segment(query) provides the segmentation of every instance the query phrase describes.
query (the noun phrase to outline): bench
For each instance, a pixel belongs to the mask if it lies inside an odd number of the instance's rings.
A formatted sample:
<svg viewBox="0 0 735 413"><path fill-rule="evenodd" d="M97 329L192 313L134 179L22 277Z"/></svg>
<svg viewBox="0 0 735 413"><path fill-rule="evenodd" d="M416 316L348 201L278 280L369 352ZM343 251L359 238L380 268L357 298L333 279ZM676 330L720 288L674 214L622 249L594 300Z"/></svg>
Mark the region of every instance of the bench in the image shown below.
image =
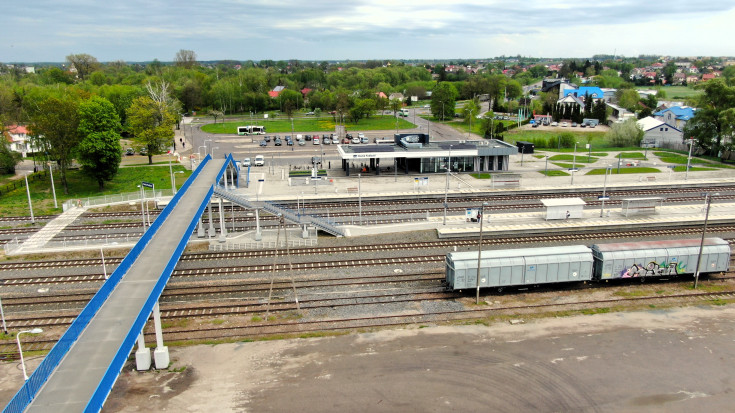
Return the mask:
<svg viewBox="0 0 735 413"><path fill-rule="evenodd" d="M358 187L348 187L347 190L348 193L357 193L358 191Z"/></svg>

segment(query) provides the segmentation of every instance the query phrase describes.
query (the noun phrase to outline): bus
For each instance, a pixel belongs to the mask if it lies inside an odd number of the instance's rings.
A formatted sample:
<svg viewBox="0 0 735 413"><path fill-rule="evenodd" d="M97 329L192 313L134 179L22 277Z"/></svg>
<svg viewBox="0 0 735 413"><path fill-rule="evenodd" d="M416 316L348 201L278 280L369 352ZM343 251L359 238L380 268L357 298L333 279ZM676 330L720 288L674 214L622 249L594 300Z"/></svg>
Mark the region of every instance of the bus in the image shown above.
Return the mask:
<svg viewBox="0 0 735 413"><path fill-rule="evenodd" d="M257 126L250 125L246 126L238 126L237 129L237 134L240 135L263 135L266 133L265 128L264 126Z"/></svg>
<svg viewBox="0 0 735 413"><path fill-rule="evenodd" d="M409 115L409 109L405 108L404 108L400 110L399 115L403 117L408 117Z"/></svg>

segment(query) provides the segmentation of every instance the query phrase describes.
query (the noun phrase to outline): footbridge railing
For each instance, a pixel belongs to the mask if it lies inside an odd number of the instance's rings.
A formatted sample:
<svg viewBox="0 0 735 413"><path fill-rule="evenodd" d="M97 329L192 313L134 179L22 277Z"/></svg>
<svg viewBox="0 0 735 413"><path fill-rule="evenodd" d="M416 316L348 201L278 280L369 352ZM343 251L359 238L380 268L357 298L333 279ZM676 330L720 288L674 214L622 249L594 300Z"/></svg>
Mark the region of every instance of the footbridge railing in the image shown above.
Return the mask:
<svg viewBox="0 0 735 413"><path fill-rule="evenodd" d="M254 202L244 197L227 190L217 185L214 190L214 194L241 206L251 209L261 209L274 215L279 215L291 222L301 225L312 225L317 228L338 237L346 235L343 229L321 218L313 216L300 215L288 209L269 202Z"/></svg>

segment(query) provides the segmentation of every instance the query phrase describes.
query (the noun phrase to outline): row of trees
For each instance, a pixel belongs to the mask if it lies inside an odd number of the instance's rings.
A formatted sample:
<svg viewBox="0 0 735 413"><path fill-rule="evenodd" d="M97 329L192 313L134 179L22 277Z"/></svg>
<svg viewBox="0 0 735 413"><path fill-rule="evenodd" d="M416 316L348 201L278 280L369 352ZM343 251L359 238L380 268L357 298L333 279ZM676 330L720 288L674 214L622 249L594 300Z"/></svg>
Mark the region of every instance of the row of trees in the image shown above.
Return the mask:
<svg viewBox="0 0 735 413"><path fill-rule="evenodd" d="M96 181L100 189L116 174L120 163L122 149L120 143L123 126L116 106L105 97L91 94L81 89L71 86L33 99L34 104L28 107L29 126L32 147L37 148L43 160L56 162L60 171L60 179L64 192L68 193L67 172L75 158L79 163L84 173ZM125 111L126 129L138 143L147 147L150 164L153 155L161 153L173 140L176 115L175 103L167 93L167 85L163 83L157 85L147 84L148 95L135 97Z"/></svg>

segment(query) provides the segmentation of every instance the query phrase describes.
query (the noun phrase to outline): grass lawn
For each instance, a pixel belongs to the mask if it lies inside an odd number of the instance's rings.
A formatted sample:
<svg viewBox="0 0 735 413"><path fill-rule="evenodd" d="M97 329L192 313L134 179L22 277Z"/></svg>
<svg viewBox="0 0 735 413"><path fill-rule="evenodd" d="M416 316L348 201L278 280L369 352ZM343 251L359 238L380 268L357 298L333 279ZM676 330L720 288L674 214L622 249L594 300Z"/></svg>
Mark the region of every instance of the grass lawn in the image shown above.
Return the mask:
<svg viewBox="0 0 735 413"><path fill-rule="evenodd" d="M568 163L558 162L552 162L552 164L563 168L567 168L568 169L573 167L579 169L583 168L585 166L584 165Z"/></svg>
<svg viewBox="0 0 735 413"><path fill-rule="evenodd" d="M60 174L54 174L58 204L58 209L53 209L53 196L49 180L29 181L34 214L39 215L62 213L61 205L65 200L138 191L137 185L142 181L152 182L157 188L165 189L170 188L171 182L168 167L147 166L149 167L132 167L120 168L118 173L112 181L105 183L104 191L98 191L98 186L96 182L82 174L80 170L72 170L67 172L69 194L65 194L60 182ZM0 213L4 216L26 216L30 215L25 187L13 191L0 197ZM183 171L183 174L174 174L178 188L192 172L179 165L174 165L174 172Z"/></svg>
<svg viewBox="0 0 735 413"><path fill-rule="evenodd" d="M666 93L666 99L686 99L694 97L703 93L701 90L695 90L694 88L686 86L666 86L660 89ZM636 88L639 89L645 90L648 88Z"/></svg>
<svg viewBox="0 0 735 413"><path fill-rule="evenodd" d="M574 155L562 154L564 155L555 155L550 157L549 160L554 161L574 161L575 157ZM578 163L591 163L596 162L599 158L585 156L588 154L582 155L576 155L576 161Z"/></svg>
<svg viewBox="0 0 735 413"><path fill-rule="evenodd" d="M362 130L395 130L396 126L396 119L398 119L398 129L406 129L415 128L414 124L401 117L396 118L391 115L379 115L366 119L362 119L357 123L346 122L345 126L347 131ZM334 132L335 128L335 124L332 116L324 116L317 118L313 117L307 118L293 118L293 128L294 132ZM251 123L248 121L234 121L230 122L211 124L206 124L200 128L205 132L219 134L237 134L237 126L243 126ZM267 134L282 133L292 133L292 124L290 119L270 119L267 121L258 121L257 124L266 127Z"/></svg>
<svg viewBox="0 0 735 413"><path fill-rule="evenodd" d="M635 152L623 152L619 155L624 159L647 159L644 154L645 153Z"/></svg>
<svg viewBox="0 0 735 413"><path fill-rule="evenodd" d="M646 167L624 167L620 168L620 172L618 173L618 169L614 167L611 171L611 174L625 174L646 173L658 173L662 172L659 169ZM586 172L585 175L604 175L606 170L605 168L596 168Z"/></svg>
<svg viewBox="0 0 735 413"><path fill-rule="evenodd" d="M537 171L543 175L554 177L557 176L569 176L570 174L564 171L554 170L551 170L547 171Z"/></svg>
<svg viewBox="0 0 735 413"><path fill-rule="evenodd" d="M697 167L691 167L690 165L689 171L711 171L718 170L718 168ZM674 172L685 172L686 170L686 165L681 165L683 166L676 166L673 168Z"/></svg>
<svg viewBox="0 0 735 413"><path fill-rule="evenodd" d="M662 162L676 164L687 165L687 155L682 155L674 153L662 151L658 151L653 153L659 157ZM697 158L692 157L691 164L708 164L708 162ZM713 164L712 166L717 166Z"/></svg>

